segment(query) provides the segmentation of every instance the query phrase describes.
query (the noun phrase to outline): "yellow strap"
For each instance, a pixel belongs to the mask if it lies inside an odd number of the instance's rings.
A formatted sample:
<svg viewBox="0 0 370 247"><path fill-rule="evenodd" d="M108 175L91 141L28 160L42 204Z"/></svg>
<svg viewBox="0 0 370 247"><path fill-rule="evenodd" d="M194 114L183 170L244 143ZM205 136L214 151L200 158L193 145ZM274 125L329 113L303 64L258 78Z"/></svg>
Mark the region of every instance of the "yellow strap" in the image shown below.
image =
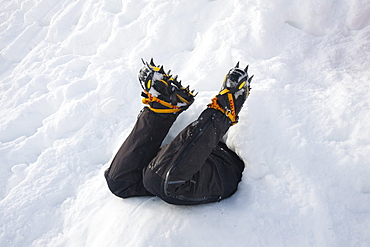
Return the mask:
<svg viewBox="0 0 370 247"><path fill-rule="evenodd" d="M154 71L158 72L160 69L160 67L156 67L156 66L149 65Z"/></svg>
<svg viewBox="0 0 370 247"><path fill-rule="evenodd" d="M154 112L159 113L174 113L179 111L182 109L158 109L150 107L148 108Z"/></svg>
<svg viewBox="0 0 370 247"><path fill-rule="evenodd" d="M229 92L229 89L225 89L223 90L218 94L222 95Z"/></svg>
<svg viewBox="0 0 370 247"><path fill-rule="evenodd" d="M168 84L165 80L161 79L160 81L167 85L168 87Z"/></svg>
<svg viewBox="0 0 370 247"><path fill-rule="evenodd" d="M245 82L242 82L238 88L239 90L243 88L247 81L243 81Z"/></svg>
<svg viewBox="0 0 370 247"><path fill-rule="evenodd" d="M213 108L222 112L225 113L225 110L218 105L217 100L217 96L213 98L211 103L209 104L208 105L209 108Z"/></svg>
<svg viewBox="0 0 370 247"><path fill-rule="evenodd" d="M150 89L151 87L151 80L148 80L147 84L147 88Z"/></svg>
<svg viewBox="0 0 370 247"><path fill-rule="evenodd" d="M228 93L227 96L228 96L229 104L231 109L230 109L232 116L236 116L235 107L235 103L233 97L234 96L230 93Z"/></svg>
<svg viewBox="0 0 370 247"><path fill-rule="evenodd" d="M144 104L148 104L151 102L157 102L166 107L168 107L168 109L159 109L151 107L149 107L153 112L160 113L172 113L177 112L181 110L178 106L172 105L169 103L157 98L157 97L152 96L149 92L145 91L143 92L149 97L147 98L143 98L142 101Z"/></svg>
<svg viewBox="0 0 370 247"><path fill-rule="evenodd" d="M226 111L225 109L221 108L217 102L217 96L213 98L211 103L207 106L210 108L213 108L220 111L226 115L231 121L232 125L235 125L237 122L237 118L235 110L235 106L233 98L231 93L229 93L228 96L229 101L231 109L229 110L231 111Z"/></svg>
<svg viewBox="0 0 370 247"><path fill-rule="evenodd" d="M142 101L144 104L149 104L151 102L157 102L169 108L177 108L177 106L174 106L169 103L164 101L152 96L149 96L149 98L143 98Z"/></svg>
<svg viewBox="0 0 370 247"><path fill-rule="evenodd" d="M184 103L189 104L189 101L188 101L182 97L178 94L175 95Z"/></svg>

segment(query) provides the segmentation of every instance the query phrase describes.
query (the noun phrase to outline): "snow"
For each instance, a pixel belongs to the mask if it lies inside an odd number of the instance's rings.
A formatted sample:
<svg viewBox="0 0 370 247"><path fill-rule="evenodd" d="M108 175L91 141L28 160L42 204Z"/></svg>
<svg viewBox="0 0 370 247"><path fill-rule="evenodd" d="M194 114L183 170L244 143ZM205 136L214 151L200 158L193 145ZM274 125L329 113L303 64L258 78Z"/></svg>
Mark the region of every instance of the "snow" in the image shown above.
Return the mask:
<svg viewBox="0 0 370 247"><path fill-rule="evenodd" d="M370 246L370 61L370 2L363 0L281 0L277 1L205 0L194 1L138 0L115 1L111 0L3 0L0 4L0 246L362 246ZM130 131L142 106L137 74L142 65L141 58L148 60L152 58L179 76L183 83L199 92L193 105L181 115L169 134L168 141L199 114L219 90L225 73L239 61L243 67L250 63L249 72L255 75L250 96L240 114L240 122L229 130L227 142L247 163L237 194L219 203L189 207L170 205L154 197L133 198L124 200L111 195L102 176L123 141Z"/></svg>

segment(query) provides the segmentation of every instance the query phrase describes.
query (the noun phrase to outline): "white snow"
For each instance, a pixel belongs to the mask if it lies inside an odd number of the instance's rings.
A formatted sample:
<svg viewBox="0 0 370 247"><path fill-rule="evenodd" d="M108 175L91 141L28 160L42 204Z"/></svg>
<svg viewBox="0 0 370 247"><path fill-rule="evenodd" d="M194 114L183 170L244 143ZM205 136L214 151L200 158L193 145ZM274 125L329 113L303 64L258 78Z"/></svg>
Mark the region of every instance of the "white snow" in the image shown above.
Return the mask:
<svg viewBox="0 0 370 247"><path fill-rule="evenodd" d="M268 246L370 246L370 20L370 2L365 0L277 0L198 0L151 0L2 0L0 7L0 246ZM220 88L225 73L239 61L243 67L250 63L249 72L254 75L251 94L240 115L240 122L229 130L227 142L247 163L237 194L219 203L189 207L169 205L155 197L120 199L111 194L106 185L103 173L134 124L142 105L137 74L142 65L140 58L151 59L178 75L183 83L199 92L194 103L176 122L167 141L198 116Z"/></svg>

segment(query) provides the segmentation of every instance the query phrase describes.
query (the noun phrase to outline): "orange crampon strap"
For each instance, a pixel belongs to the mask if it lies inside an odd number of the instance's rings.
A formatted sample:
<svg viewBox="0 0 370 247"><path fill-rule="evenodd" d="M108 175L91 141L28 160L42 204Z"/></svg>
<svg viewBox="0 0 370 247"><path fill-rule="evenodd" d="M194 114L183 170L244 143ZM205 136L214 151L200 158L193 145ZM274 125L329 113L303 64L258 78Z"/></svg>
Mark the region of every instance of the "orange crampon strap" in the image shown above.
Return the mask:
<svg viewBox="0 0 370 247"><path fill-rule="evenodd" d="M211 103L209 105L208 103L208 108L213 108L220 111L226 115L231 121L232 125L234 125L238 122L235 110L235 105L232 94L228 92L228 96L229 104L231 108L230 110L227 110L223 108L221 108L217 102L217 96L213 98Z"/></svg>
<svg viewBox="0 0 370 247"><path fill-rule="evenodd" d="M172 113L179 112L181 109L177 106L172 105L169 103L159 99L158 98L153 96L148 92L144 91L144 92L147 96L147 98L143 98L142 101L144 104L148 104L151 102L156 102L166 107L168 107L168 109L160 109L154 108L150 106L149 109L157 113Z"/></svg>

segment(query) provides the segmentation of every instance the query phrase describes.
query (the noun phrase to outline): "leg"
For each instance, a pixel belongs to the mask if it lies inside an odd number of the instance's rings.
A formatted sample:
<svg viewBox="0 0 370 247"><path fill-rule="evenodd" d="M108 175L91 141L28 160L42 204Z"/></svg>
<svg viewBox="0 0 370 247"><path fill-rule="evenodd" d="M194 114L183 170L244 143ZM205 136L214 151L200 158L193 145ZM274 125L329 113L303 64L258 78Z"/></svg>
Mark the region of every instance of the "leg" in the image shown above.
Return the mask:
<svg viewBox="0 0 370 247"><path fill-rule="evenodd" d="M152 195L143 187L142 176L142 171L157 154L164 138L175 120L179 114L190 106L194 100L194 95L186 88L182 87L181 83L177 81L177 77L174 78L170 75L165 74L162 66L160 67L155 66L153 60L149 64L144 62L144 66L139 73L139 80L144 91L143 94L144 98L143 103L148 104L150 108L145 108L139 117L134 128L117 153L111 165L105 174L109 189L116 195L123 198L137 196Z"/></svg>
<svg viewBox="0 0 370 247"><path fill-rule="evenodd" d="M234 193L240 180L244 164L237 155L227 148L225 144L219 142L230 126L231 122L223 113L214 109L207 109L200 115L198 119L184 129L170 144L163 148L144 171L143 183L147 190L169 203L190 205L218 201L228 197Z"/></svg>
<svg viewBox="0 0 370 247"><path fill-rule="evenodd" d="M238 123L238 114L250 91L250 83L253 76L249 78L247 71L248 66L243 70L239 69L239 62L226 76L221 91L212 101L208 106L210 109L205 110L196 121L191 124L180 133L169 145L162 149L158 155L153 159L148 167L144 169L143 183L147 190L169 203L190 205L218 201L228 197L234 193L241 178L244 164L237 155L220 142L221 138L226 132L230 126Z"/></svg>
<svg viewBox="0 0 370 247"><path fill-rule="evenodd" d="M135 196L139 196L150 195L143 186L142 179L142 169L156 156L163 141L169 130L176 118L176 115L172 114L168 115L166 118L149 110L148 108L144 108L142 112L139 116L135 125L132 131L118 151L109 168L105 173L105 177L109 188L116 196L124 198Z"/></svg>

